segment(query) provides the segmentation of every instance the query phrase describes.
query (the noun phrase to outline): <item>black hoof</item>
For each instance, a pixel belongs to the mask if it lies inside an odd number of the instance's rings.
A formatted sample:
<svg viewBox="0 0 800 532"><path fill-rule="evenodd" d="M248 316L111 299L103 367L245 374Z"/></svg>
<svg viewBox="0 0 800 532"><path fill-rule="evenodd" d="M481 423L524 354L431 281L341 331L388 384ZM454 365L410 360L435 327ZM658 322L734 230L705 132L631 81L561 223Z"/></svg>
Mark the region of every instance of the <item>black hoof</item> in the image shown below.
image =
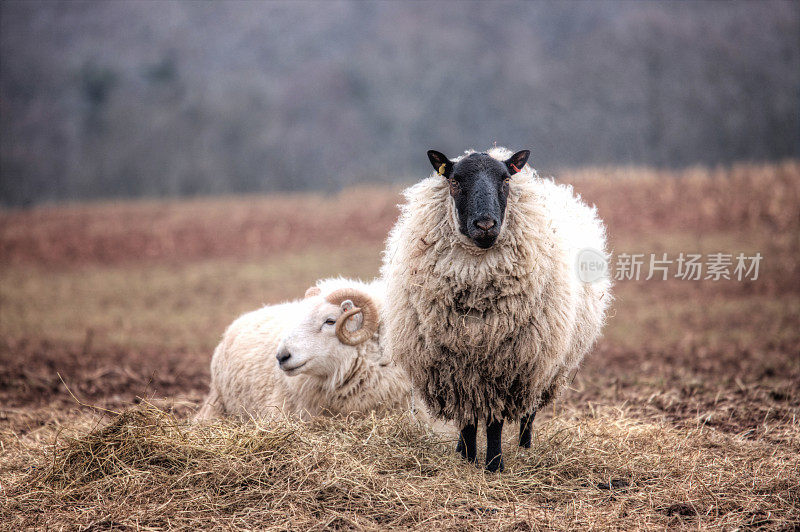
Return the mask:
<svg viewBox="0 0 800 532"><path fill-rule="evenodd" d="M519 446L523 448L531 448L532 435L531 431L536 412L534 412L527 416L523 416L520 422L519 442Z"/></svg>
<svg viewBox="0 0 800 532"><path fill-rule="evenodd" d="M488 459L485 467L486 471L493 473L502 472L504 471L504 464L503 460L501 456L497 456L490 460Z"/></svg>
<svg viewBox="0 0 800 532"><path fill-rule="evenodd" d="M472 463L476 463L476 435L477 429L475 424L468 424L461 430L459 439L456 448L456 452L460 454L465 460Z"/></svg>
<svg viewBox="0 0 800 532"><path fill-rule="evenodd" d="M471 457L469 456L465 446L462 441L459 441L456 446L456 453L460 455L463 459L470 463L477 464L476 457Z"/></svg>

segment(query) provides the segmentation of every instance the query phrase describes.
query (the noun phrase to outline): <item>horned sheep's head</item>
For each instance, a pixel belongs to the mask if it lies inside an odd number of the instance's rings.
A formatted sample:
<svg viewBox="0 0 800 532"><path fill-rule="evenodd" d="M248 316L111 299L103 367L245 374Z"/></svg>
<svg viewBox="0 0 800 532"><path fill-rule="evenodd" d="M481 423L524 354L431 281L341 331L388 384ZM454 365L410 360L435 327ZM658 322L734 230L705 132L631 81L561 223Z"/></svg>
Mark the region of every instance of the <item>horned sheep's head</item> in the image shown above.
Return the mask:
<svg viewBox="0 0 800 532"><path fill-rule="evenodd" d="M485 249L492 247L500 233L504 220L509 188L510 178L524 167L530 155L528 150L518 151L505 161L498 160L486 153L472 153L454 162L442 153L431 149L427 154L431 163L438 174L447 180L457 213L460 232L474 243L478 248Z"/></svg>
<svg viewBox="0 0 800 532"><path fill-rule="evenodd" d="M369 295L357 288L342 288L334 291L323 297L319 287L313 286L307 290L305 299L300 303L304 308L298 321L287 333L280 343L276 356L280 368L289 376L304 374L312 375L323 380L335 379L345 371L359 354L358 346L370 339L377 332L379 325L379 315L377 307Z"/></svg>

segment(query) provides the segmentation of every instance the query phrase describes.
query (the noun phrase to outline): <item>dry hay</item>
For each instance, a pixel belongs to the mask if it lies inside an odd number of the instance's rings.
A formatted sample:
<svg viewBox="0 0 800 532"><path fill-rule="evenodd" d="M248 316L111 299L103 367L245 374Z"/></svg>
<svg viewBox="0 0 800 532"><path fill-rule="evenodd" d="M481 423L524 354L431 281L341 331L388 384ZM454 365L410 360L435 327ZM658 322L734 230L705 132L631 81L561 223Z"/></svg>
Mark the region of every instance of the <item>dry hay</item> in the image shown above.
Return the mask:
<svg viewBox="0 0 800 532"><path fill-rule="evenodd" d="M272 530L297 529L450 529L629 528L698 527L716 529L744 527L795 529L800 526L800 442L796 439L782 448L721 433L705 427L677 430L657 421L635 421L622 410L600 409L566 412L557 418L537 424L532 449L515 453L509 441L505 474L490 475L455 458L451 444L417 426L407 418L321 419L307 425L291 419L267 423L217 422L197 427L153 407L143 407L121 414L106 425L63 437L46 451L41 446L5 445L4 490L0 489L0 521L10 528L144 529L253 528Z"/></svg>

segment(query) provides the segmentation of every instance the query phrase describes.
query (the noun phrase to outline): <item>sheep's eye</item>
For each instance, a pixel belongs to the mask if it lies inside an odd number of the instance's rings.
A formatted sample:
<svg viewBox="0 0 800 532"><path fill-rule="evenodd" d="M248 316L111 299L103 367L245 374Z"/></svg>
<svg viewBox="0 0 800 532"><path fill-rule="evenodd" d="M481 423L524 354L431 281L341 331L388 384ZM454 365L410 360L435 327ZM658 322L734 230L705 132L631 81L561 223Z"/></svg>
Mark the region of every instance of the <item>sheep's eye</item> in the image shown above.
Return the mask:
<svg viewBox="0 0 800 532"><path fill-rule="evenodd" d="M451 194L455 195L459 190L459 186L458 181L454 178L450 178L449 181L449 186Z"/></svg>
<svg viewBox="0 0 800 532"><path fill-rule="evenodd" d="M327 325L334 325L336 322L337 321L333 318L327 318L324 323Z"/></svg>

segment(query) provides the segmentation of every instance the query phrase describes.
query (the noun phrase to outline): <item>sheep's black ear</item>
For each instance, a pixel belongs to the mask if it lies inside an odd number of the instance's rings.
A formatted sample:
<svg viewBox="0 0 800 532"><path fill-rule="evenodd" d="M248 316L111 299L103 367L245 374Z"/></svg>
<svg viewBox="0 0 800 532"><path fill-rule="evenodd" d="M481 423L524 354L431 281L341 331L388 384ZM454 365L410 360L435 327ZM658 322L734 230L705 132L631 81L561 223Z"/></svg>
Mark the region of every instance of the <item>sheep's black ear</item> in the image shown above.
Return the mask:
<svg viewBox="0 0 800 532"><path fill-rule="evenodd" d="M517 173L522 170L526 163L530 155L530 150L523 150L515 153L508 159L505 162L506 165L510 174L513 175Z"/></svg>
<svg viewBox="0 0 800 532"><path fill-rule="evenodd" d="M433 150L429 150L427 153L429 159L433 167L439 175L448 177L452 171L453 167L453 164L443 153Z"/></svg>

